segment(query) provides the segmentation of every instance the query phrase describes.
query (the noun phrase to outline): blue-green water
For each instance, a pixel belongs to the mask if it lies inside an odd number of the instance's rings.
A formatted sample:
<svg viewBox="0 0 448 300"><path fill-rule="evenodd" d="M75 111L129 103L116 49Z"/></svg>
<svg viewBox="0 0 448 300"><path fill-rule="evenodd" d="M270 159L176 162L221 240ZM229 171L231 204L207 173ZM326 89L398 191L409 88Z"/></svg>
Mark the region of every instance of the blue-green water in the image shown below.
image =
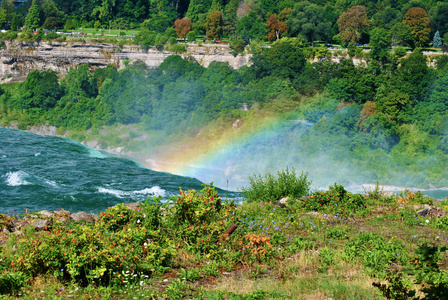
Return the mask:
<svg viewBox="0 0 448 300"><path fill-rule="evenodd" d="M192 178L154 171L146 168L133 161L124 158L108 157L102 153L69 139L47 136L42 136L22 131L0 127L0 213L12 214L13 210L17 213L24 213L25 208L34 211L45 209L52 210L64 209L74 212L80 211L93 212L99 212L110 206L123 202L143 201L154 196L162 196L165 200L179 192L179 186L183 189L202 189L201 182ZM238 195L220 190L222 196L234 197Z"/></svg>

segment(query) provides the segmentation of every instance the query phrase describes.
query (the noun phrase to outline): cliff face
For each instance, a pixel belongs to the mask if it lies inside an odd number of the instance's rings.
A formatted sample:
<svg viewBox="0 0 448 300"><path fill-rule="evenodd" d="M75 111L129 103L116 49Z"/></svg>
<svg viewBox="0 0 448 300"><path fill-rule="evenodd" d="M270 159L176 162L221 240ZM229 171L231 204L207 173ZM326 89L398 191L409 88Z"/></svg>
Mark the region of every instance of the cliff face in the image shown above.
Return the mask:
<svg viewBox="0 0 448 300"><path fill-rule="evenodd" d="M140 60L150 67L156 67L160 65L166 57L175 53L164 51L159 51L155 47L151 48L146 51L141 49L135 45L125 45L121 47L113 44L99 43L65 42L61 43L57 42L23 43L18 44L6 42L6 47L0 49L0 74L1 82L20 81L24 80L29 72L36 69L42 71L50 69L62 74L66 74L71 67L75 67L81 64L88 64L93 68L97 68L104 67L111 64L116 66L120 69L125 66L125 61L132 63L134 61ZM228 62L230 66L236 69L248 64L250 59L250 55L239 55L235 57L231 55L228 45L189 45L187 53L180 56L193 58L206 68L212 61Z"/></svg>

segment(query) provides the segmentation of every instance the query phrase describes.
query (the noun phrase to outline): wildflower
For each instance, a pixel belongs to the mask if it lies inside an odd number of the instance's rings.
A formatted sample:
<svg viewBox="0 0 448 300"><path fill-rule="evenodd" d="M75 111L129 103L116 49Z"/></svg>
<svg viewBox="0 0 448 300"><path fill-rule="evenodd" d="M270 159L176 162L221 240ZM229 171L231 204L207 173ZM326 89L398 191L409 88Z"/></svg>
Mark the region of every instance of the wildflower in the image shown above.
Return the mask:
<svg viewBox="0 0 448 300"><path fill-rule="evenodd" d="M331 244L332 242L330 239L329 243Z"/></svg>
<svg viewBox="0 0 448 300"><path fill-rule="evenodd" d="M429 223L429 220L427 218L426 223Z"/></svg>

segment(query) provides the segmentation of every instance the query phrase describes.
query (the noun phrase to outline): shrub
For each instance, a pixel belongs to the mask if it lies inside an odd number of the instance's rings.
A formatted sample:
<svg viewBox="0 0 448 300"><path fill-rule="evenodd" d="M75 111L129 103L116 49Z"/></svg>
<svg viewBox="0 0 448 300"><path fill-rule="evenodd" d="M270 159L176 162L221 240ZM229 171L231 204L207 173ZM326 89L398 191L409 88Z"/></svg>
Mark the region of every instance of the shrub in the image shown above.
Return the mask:
<svg viewBox="0 0 448 300"><path fill-rule="evenodd" d="M185 44L170 44L167 48L167 50L175 53L176 54L184 53L187 52L187 48Z"/></svg>
<svg viewBox="0 0 448 300"><path fill-rule="evenodd" d="M188 42L194 42L196 39L196 33L194 31L190 31L187 35L186 38Z"/></svg>
<svg viewBox="0 0 448 300"><path fill-rule="evenodd" d="M328 191L318 191L312 194L309 199L305 199L298 205L306 211L318 211L330 213L343 214L343 215L352 214L356 212L360 209L364 207L365 200L363 196L359 194L352 194L346 191L343 186L335 183L333 186L330 186Z"/></svg>
<svg viewBox="0 0 448 300"><path fill-rule="evenodd" d="M175 201L173 206L167 216L167 224L174 230L174 234L183 240L188 246L196 251L203 252L209 252L217 247L217 243L221 237L223 231L229 227L235 221L233 216L234 212L234 205L224 206L215 188L204 184L204 188L198 192L194 190L186 191L180 190L179 196L173 199Z"/></svg>
<svg viewBox="0 0 448 300"><path fill-rule="evenodd" d="M297 199L305 195L309 192L311 182L307 180L307 173L302 172L299 176L297 176L293 167L291 172L287 167L286 170L277 171L277 177L269 173L264 176L254 174L254 176L249 176L250 187L242 189L242 194L249 202L256 201L261 201L270 202L277 201L284 197L289 197Z"/></svg>
<svg viewBox="0 0 448 300"><path fill-rule="evenodd" d="M14 255L10 265L13 270L21 270L34 275L50 273L63 280L70 280L85 286L92 282L97 285L121 284L123 280L123 272L148 276L154 272L162 272L171 265L171 260L175 254L175 248L173 243L166 235L159 226L159 222L162 212L159 198L155 198L151 201L147 200L138 211L130 210L122 204L108 209L100 215L96 223L83 225L74 224L64 225L59 222L54 223L52 228L45 228L36 235L35 230L28 230L27 237L19 245L17 251L21 255Z"/></svg>

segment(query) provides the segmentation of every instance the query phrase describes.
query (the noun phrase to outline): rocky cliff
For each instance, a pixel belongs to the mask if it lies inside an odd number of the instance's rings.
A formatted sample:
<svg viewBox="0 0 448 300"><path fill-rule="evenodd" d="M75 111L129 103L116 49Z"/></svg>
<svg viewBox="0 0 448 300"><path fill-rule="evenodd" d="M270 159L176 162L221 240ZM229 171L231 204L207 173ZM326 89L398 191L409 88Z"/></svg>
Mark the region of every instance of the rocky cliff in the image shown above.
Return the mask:
<svg viewBox="0 0 448 300"><path fill-rule="evenodd" d="M88 64L93 68L99 68L112 64L122 69L126 63L130 63L140 60L150 67L156 67L160 65L167 56L174 54L171 52L158 50L154 47L144 50L135 45L129 45L119 46L114 44L102 43L78 42L66 42L12 43L6 42L6 46L0 49L0 74L1 82L20 81L24 80L29 72L36 69L42 71L50 69L62 74L67 73L71 67L75 67L81 64ZM235 57L231 55L228 45L215 45L205 44L200 46L196 44L188 45L188 52L180 55L184 57L189 57L193 58L206 68L212 61L228 62L231 67L238 68L249 63L250 55L239 55Z"/></svg>

